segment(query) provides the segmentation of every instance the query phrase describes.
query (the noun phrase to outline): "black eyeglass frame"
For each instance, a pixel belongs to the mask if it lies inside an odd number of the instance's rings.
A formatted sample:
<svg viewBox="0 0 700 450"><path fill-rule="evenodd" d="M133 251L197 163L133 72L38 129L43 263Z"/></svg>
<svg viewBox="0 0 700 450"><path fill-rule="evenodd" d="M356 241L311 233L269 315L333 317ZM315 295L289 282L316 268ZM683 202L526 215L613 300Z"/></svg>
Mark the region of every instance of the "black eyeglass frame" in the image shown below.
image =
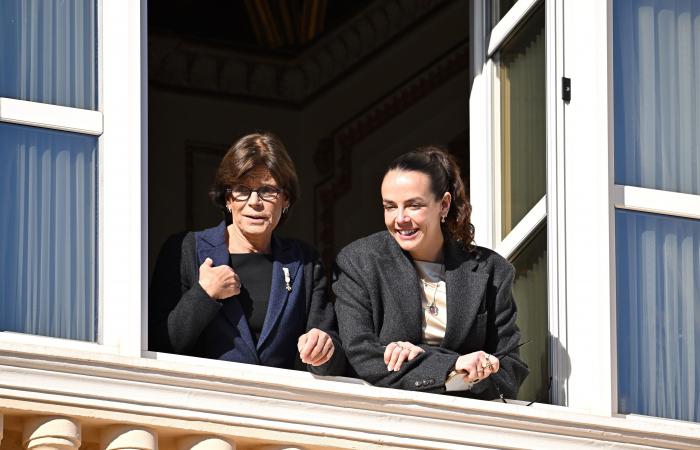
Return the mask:
<svg viewBox="0 0 700 450"><path fill-rule="evenodd" d="M505 357L509 357L509 353L519 348L520 347L533 341L532 339L526 340L528 341L521 342L514 346L505 350L498 352L492 355L500 359ZM504 403L508 404L508 401L502 393L496 382L490 377L486 379L489 380L496 391L499 399ZM551 383L552 379L550 375L549 384L547 390L549 392L551 388ZM537 401L533 400L524 406L530 406Z"/></svg>
<svg viewBox="0 0 700 450"><path fill-rule="evenodd" d="M232 197L234 201L247 201L254 191L258 196L261 200L268 201L275 201L284 191L284 190L274 186L264 185L254 189L248 187L244 185L237 185L226 189L226 193ZM234 190L242 188L248 195L236 195ZM268 192L260 192L265 190Z"/></svg>

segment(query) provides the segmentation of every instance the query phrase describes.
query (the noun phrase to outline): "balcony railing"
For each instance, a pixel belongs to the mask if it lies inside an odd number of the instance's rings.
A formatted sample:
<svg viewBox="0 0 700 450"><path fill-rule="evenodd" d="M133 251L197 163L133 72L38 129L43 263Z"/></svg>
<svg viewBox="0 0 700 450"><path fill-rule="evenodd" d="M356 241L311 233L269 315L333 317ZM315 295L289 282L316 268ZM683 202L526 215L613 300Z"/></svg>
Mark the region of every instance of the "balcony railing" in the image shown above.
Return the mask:
<svg viewBox="0 0 700 450"><path fill-rule="evenodd" d="M308 373L170 355L149 353L140 358L74 352L31 345L0 343L0 450L11 449L136 449L219 450L273 448L414 448L437 449L473 447L508 448L577 448L585 446L624 448L700 448L700 424L630 416L606 417L593 415L558 406L536 404L527 406L373 387L356 380L317 377Z"/></svg>

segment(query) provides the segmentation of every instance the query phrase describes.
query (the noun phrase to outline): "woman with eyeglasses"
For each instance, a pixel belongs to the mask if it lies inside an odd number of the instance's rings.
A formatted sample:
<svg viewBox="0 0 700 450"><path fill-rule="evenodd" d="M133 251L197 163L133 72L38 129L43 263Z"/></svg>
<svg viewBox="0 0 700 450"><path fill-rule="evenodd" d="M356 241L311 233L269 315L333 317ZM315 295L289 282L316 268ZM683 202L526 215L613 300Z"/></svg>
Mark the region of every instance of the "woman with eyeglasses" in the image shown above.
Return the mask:
<svg viewBox="0 0 700 450"><path fill-rule="evenodd" d="M518 355L520 333L516 324L516 307L510 291L515 272L512 265L493 251L473 245L474 228L470 221L471 209L455 160L439 147L428 147L400 155L386 170L381 187L381 192L386 230L355 241L341 251L336 260L336 279L333 284L340 334L349 363L360 378L377 386L436 393L447 393L485 399L514 398L529 369Z"/></svg>
<svg viewBox="0 0 700 450"><path fill-rule="evenodd" d="M175 241L177 250L162 251L153 276L149 306L149 349L201 357L284 368L301 368L304 364L311 372L327 375L338 375L344 372L345 360L337 335L337 326L332 304L328 301L325 271L315 250L300 241L276 236L274 230L285 218L298 197L299 185L296 170L282 142L271 133L245 135L230 148L219 165L210 195L215 204L222 210L225 220L215 227L191 233ZM172 268L174 260L179 260L177 267Z"/></svg>

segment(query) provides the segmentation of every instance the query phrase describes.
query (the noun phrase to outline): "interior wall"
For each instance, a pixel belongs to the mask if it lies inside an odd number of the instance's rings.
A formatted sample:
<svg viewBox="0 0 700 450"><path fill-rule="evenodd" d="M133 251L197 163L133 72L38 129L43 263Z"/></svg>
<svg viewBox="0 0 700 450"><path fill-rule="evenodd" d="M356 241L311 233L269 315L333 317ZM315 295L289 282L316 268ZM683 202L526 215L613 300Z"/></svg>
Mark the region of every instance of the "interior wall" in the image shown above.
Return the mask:
<svg viewBox="0 0 700 450"><path fill-rule="evenodd" d="M460 61L454 62L456 49L467 46L468 0L447 1L417 26L394 38L379 51L352 68L335 82L298 107L167 87L152 82L149 91L149 266L151 270L159 249L169 235L193 228L215 226L219 215L208 200L206 192L215 167L226 148L240 136L255 131L271 131L281 137L296 165L302 187L302 197L278 232L338 251L343 244L381 228L382 223L378 188L384 167L394 157L417 146L432 143L446 144L468 128L467 105L468 81L466 53L462 70ZM323 207L317 199L318 190L335 183L345 170L351 173L351 189L333 199L332 210L333 238L323 244L317 214ZM338 137L358 124L375 119L371 131L363 131L362 138L352 152L350 163L339 161ZM320 148L332 143L333 166L331 171L318 166ZM388 102L397 106L390 114L380 108ZM448 58L456 69L441 70ZM440 70L441 78L433 75Z"/></svg>

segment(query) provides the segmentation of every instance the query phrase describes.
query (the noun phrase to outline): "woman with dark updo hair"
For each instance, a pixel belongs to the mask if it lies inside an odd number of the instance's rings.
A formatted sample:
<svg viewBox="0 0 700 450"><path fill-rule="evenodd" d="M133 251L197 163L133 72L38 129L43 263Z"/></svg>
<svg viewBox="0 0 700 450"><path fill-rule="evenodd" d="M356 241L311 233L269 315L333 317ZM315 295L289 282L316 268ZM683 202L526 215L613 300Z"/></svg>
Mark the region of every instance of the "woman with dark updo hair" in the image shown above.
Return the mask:
<svg viewBox="0 0 700 450"><path fill-rule="evenodd" d="M228 151L219 165L210 196L225 218L217 227L189 233L168 251L162 251L154 271L149 300L149 349L201 357L290 369L305 367L316 374L340 375L344 372L345 358L339 343L333 305L329 302L325 272L317 252L301 241L278 237L273 232L286 217L299 195L299 185L295 168L282 142L270 133L257 133L242 137Z"/></svg>
<svg viewBox="0 0 700 450"><path fill-rule="evenodd" d="M453 158L441 148L433 146L403 154L391 163L384 175L381 190L386 230L355 241L341 251L336 260L336 278L333 284L340 334L349 363L360 378L378 386L437 393L448 393L492 400L500 396L515 398L519 387L528 373L527 365L517 356L520 333L516 324L516 307L510 291L515 272L512 265L493 251L473 245L474 228L470 221L471 209L458 168Z"/></svg>

